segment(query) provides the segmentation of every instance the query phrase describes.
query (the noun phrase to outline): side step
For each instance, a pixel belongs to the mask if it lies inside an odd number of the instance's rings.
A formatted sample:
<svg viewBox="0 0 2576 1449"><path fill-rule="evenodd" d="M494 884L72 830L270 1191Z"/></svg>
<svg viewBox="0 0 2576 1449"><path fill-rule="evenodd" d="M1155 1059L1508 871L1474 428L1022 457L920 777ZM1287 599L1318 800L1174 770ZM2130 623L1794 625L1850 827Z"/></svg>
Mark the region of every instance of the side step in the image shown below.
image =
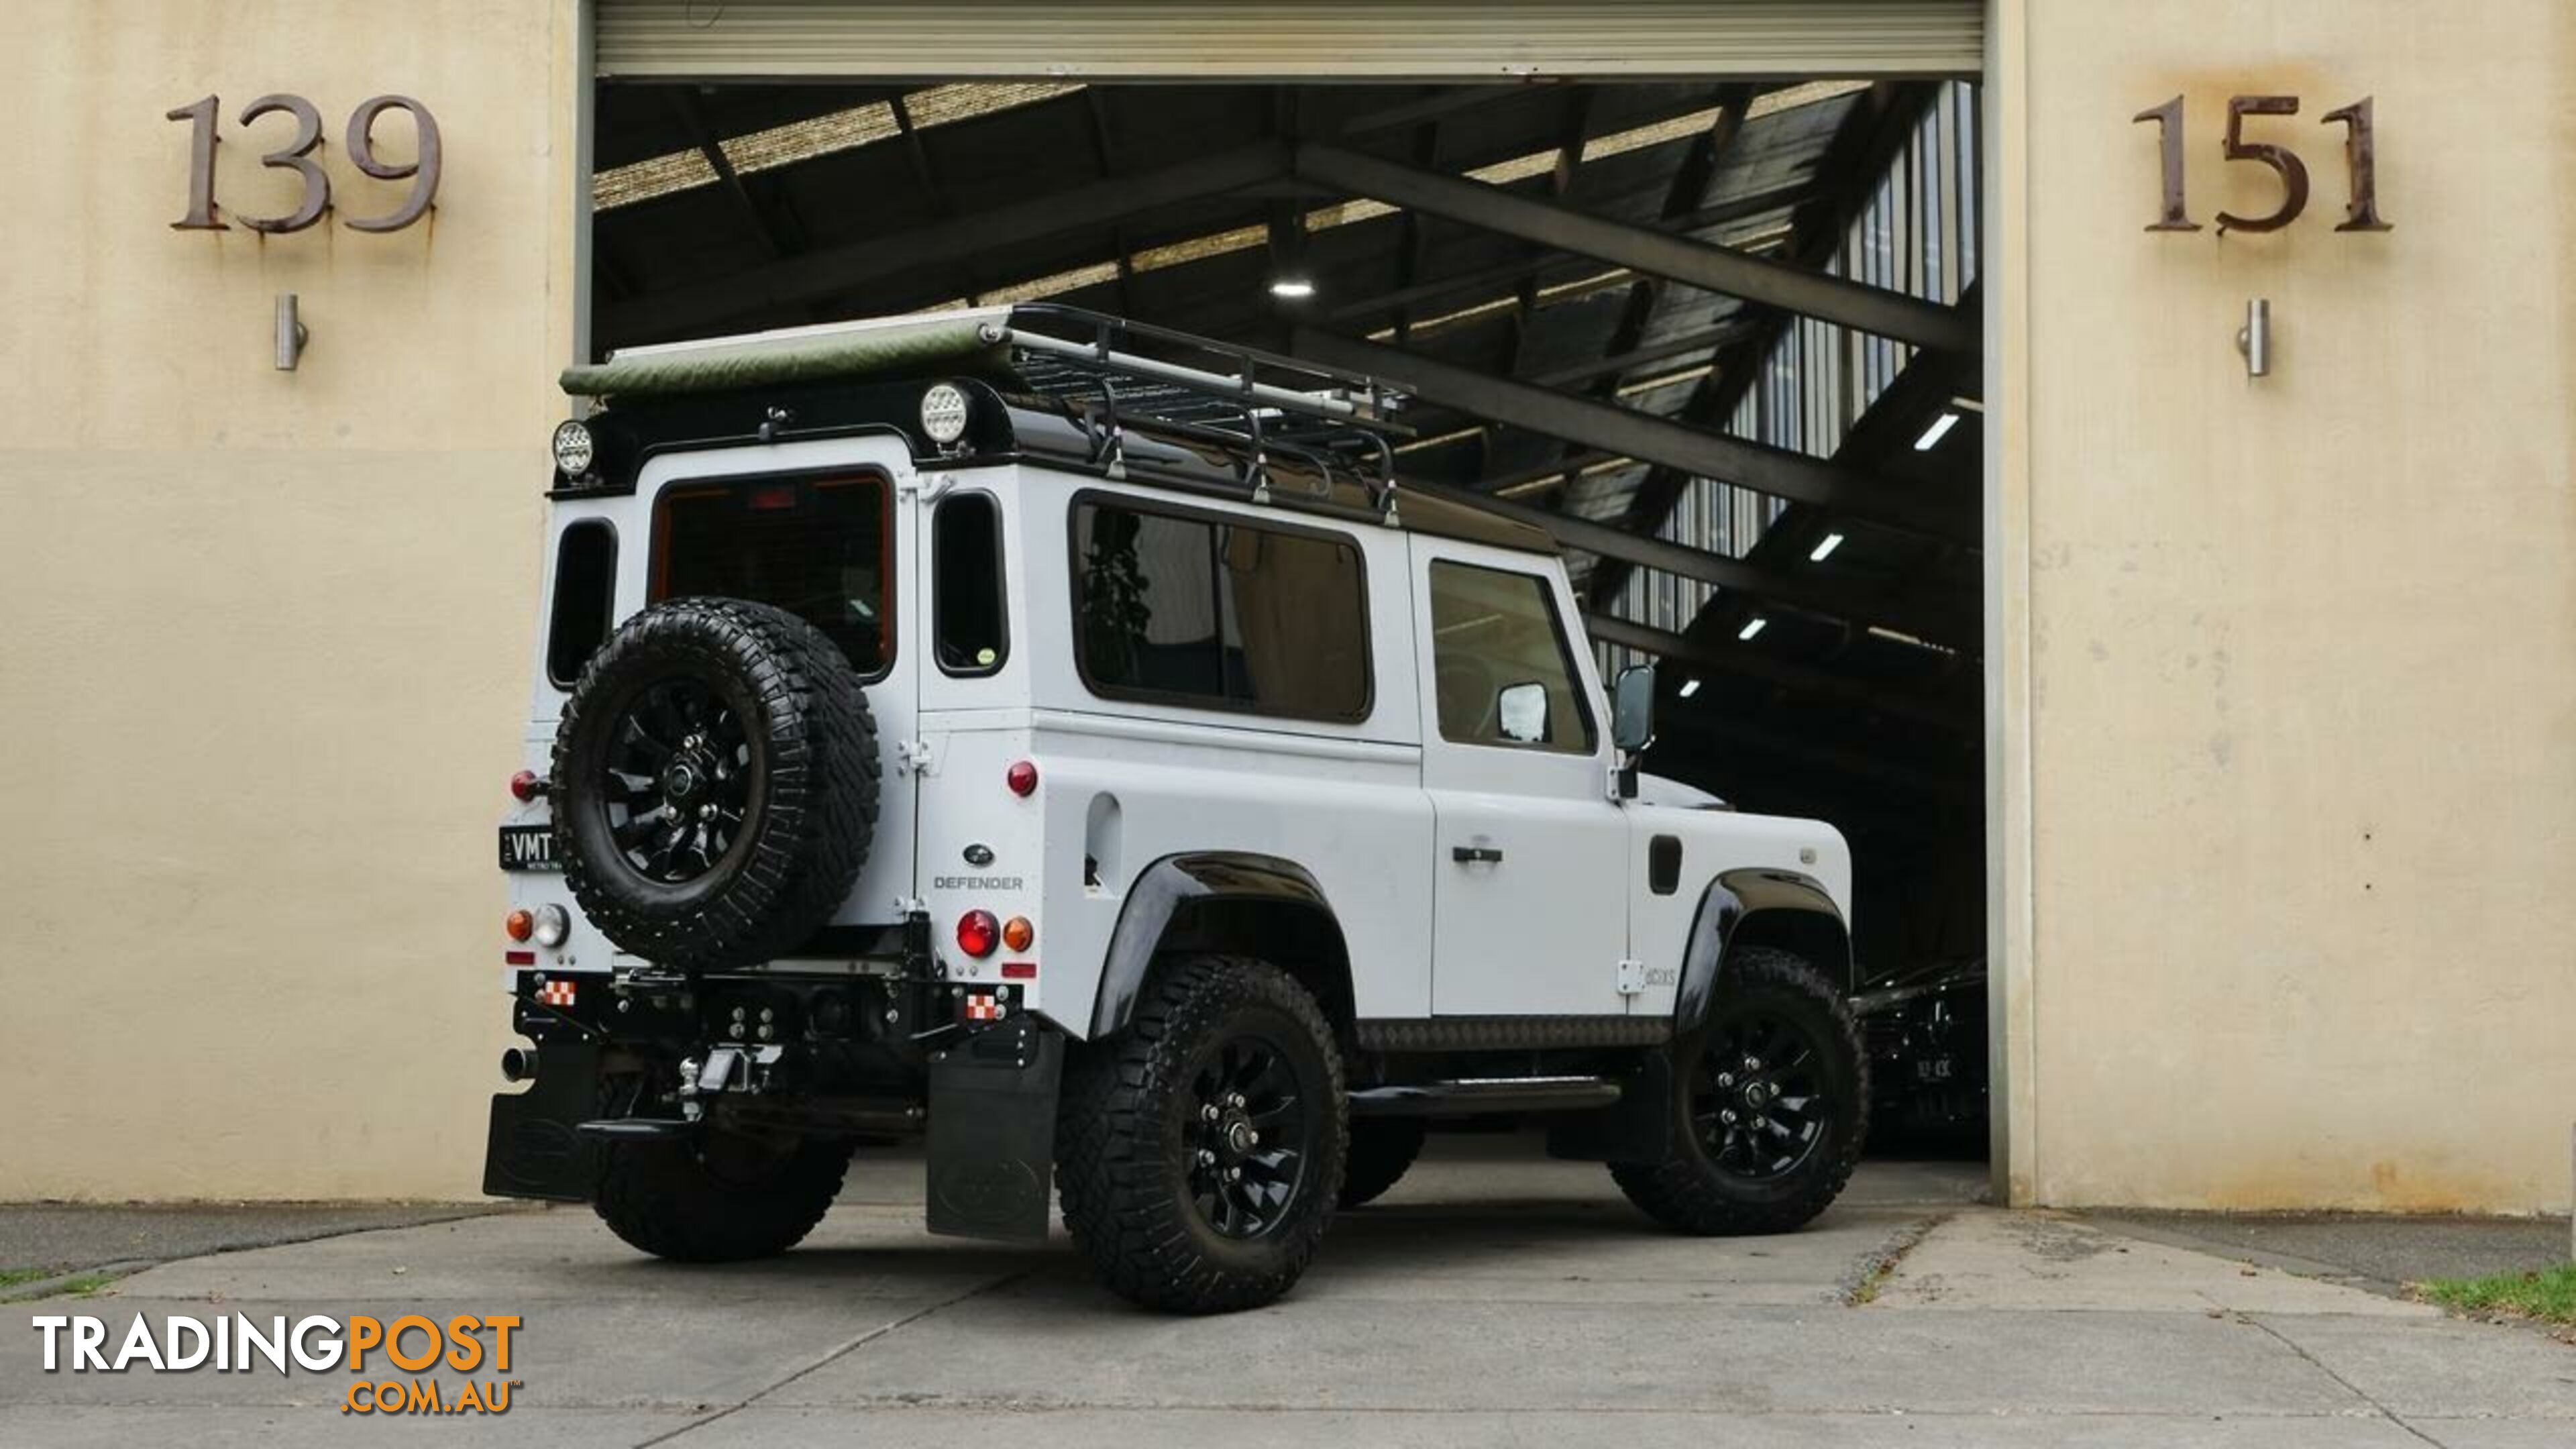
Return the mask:
<svg viewBox="0 0 2576 1449"><path fill-rule="evenodd" d="M615 1140L680 1140L691 1136L699 1130L699 1124L679 1119L622 1118L589 1120L578 1123L574 1130L583 1138Z"/></svg>
<svg viewBox="0 0 2576 1449"><path fill-rule="evenodd" d="M1350 1092L1347 1100L1353 1116L1460 1116L1490 1113L1567 1111L1605 1108L1616 1104L1623 1094L1620 1083L1604 1078L1587 1076L1459 1079L1422 1084L1373 1087Z"/></svg>

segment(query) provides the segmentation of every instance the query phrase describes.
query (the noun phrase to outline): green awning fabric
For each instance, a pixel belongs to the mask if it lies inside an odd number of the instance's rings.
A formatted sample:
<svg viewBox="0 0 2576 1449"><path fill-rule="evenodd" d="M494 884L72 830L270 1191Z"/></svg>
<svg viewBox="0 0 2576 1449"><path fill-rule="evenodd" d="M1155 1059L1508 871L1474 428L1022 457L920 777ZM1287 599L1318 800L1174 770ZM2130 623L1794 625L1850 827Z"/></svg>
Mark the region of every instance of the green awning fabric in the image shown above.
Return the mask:
<svg viewBox="0 0 2576 1449"><path fill-rule="evenodd" d="M958 313L798 335L760 336L624 354L604 363L572 366L563 372L560 385L569 396L616 398L711 392L774 384L831 380L862 381L918 376L973 376L1002 381L1011 375L1006 346L983 341L982 328L1000 313Z"/></svg>

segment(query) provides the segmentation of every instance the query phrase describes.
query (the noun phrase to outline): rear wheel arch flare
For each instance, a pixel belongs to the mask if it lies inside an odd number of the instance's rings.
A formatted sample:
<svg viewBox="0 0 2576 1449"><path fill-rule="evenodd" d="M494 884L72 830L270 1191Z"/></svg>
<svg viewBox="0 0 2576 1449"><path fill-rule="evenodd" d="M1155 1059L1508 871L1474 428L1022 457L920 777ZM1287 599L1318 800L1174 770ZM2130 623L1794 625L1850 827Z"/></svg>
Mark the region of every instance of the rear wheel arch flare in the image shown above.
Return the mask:
<svg viewBox="0 0 2576 1449"><path fill-rule="evenodd" d="M1255 852L1207 851L1166 855L1140 870L1127 894L1105 955L1092 1015L1091 1037L1099 1038L1126 1026L1156 958L1171 949L1260 955L1311 992L1338 1031L1346 1031L1354 1015L1348 951L1337 917L1313 873L1292 860Z"/></svg>

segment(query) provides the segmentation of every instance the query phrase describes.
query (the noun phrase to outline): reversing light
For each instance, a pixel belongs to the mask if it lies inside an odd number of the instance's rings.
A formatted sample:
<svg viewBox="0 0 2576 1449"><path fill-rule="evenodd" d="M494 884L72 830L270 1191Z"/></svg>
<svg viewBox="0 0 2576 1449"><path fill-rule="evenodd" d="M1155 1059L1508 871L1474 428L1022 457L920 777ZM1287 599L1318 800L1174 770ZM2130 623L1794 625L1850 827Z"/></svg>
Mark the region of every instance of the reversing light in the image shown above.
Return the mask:
<svg viewBox="0 0 2576 1449"><path fill-rule="evenodd" d="M971 957L978 959L991 955L1000 941L1000 924L991 912L978 909L967 912L959 919L956 930L956 939L961 950Z"/></svg>
<svg viewBox="0 0 2576 1449"><path fill-rule="evenodd" d="M1004 923L1001 934L1003 943L1014 952L1026 951L1034 941L1034 927L1026 917L1015 916Z"/></svg>
<svg viewBox="0 0 2576 1449"><path fill-rule="evenodd" d="M963 437L968 422L969 400L962 390L952 384L938 383L924 391L919 416L924 433L934 442L943 446L953 444Z"/></svg>
<svg viewBox="0 0 2576 1449"><path fill-rule="evenodd" d="M506 935L513 941L528 942L534 933L535 922L534 915L528 910L523 908L510 911L505 918L504 927Z"/></svg>
<svg viewBox="0 0 2576 1449"><path fill-rule="evenodd" d="M1006 784L1012 793L1023 798L1032 795L1038 784L1038 773L1033 761L1021 760L1013 763L1006 769Z"/></svg>
<svg viewBox="0 0 2576 1449"><path fill-rule="evenodd" d="M552 436L552 452L557 469L568 477L579 477L589 472L595 459L595 443L590 430L580 420L568 420L559 424Z"/></svg>
<svg viewBox="0 0 2576 1449"><path fill-rule="evenodd" d="M534 913L533 937L537 945L549 948L561 947L568 938L570 921L567 910L559 904L547 904L537 907Z"/></svg>
<svg viewBox="0 0 2576 1449"><path fill-rule="evenodd" d="M509 779L509 790L512 796L523 803L532 801L546 794L548 789L545 779L533 771L524 769L517 772Z"/></svg>

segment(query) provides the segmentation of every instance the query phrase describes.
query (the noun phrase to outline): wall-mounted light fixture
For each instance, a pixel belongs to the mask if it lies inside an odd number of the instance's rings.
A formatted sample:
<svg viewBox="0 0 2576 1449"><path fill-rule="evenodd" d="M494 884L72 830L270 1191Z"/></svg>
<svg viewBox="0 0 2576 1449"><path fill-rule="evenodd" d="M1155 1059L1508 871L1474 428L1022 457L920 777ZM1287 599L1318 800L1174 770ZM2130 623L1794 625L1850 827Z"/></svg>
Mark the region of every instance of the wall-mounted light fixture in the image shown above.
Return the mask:
<svg viewBox="0 0 2576 1449"><path fill-rule="evenodd" d="M299 301L297 293L287 293L276 296L274 320L274 368L280 371L295 371L298 367L301 353L309 341L309 330L299 321Z"/></svg>
<svg viewBox="0 0 2576 1449"><path fill-rule="evenodd" d="M2246 360L2248 376L2258 378L2268 375L2270 368L2269 302L2264 297L2248 300L2245 323L2236 336L2237 348Z"/></svg>

